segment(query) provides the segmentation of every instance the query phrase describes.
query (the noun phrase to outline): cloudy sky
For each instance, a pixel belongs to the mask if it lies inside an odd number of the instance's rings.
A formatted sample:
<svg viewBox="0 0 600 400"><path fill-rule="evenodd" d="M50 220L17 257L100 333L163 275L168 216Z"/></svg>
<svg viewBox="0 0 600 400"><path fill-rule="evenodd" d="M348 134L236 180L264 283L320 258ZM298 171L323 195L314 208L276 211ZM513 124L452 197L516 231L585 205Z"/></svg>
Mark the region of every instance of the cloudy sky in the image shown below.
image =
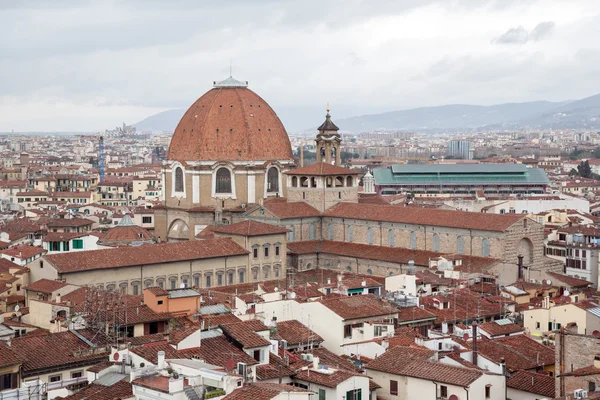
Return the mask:
<svg viewBox="0 0 600 400"><path fill-rule="evenodd" d="M99 131L124 122L133 123L163 110L186 107L212 86L212 81L228 77L230 60L235 78L250 81L250 87L267 100L282 116L289 129L318 125L328 101L337 117L451 103L489 104L535 100L560 100L580 98L600 92L600 11L597 0L285 0L126 0L120 1L0 0L0 131Z"/></svg>

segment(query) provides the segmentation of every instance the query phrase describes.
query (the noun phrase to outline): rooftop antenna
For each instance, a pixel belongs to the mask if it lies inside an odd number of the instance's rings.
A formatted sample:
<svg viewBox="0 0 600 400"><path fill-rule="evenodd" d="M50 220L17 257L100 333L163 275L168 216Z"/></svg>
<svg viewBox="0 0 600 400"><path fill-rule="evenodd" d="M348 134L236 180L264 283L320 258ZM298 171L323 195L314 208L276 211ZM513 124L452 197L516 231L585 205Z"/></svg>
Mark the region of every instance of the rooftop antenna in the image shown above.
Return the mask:
<svg viewBox="0 0 600 400"><path fill-rule="evenodd" d="M230 58L230 77L232 77L232 61Z"/></svg>

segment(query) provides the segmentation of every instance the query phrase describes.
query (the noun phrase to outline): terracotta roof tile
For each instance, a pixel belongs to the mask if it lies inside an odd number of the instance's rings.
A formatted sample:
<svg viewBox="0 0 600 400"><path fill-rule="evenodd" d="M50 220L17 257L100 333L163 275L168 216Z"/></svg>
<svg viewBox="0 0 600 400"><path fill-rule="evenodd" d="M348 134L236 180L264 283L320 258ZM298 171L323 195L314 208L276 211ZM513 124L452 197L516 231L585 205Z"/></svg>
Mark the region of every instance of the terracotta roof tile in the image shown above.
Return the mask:
<svg viewBox="0 0 600 400"><path fill-rule="evenodd" d="M330 299L319 300L323 305L331 310L345 320L383 316L395 317L398 312L397 308L382 300L372 295L359 295L357 296L346 296Z"/></svg>
<svg viewBox="0 0 600 400"><path fill-rule="evenodd" d="M47 279L43 278L23 288L25 289L46 294L50 294L55 291L69 285L67 283L59 281Z"/></svg>
<svg viewBox="0 0 600 400"><path fill-rule="evenodd" d="M289 385L281 385L273 383L268 383L259 382L255 383L251 383L241 388L235 390L221 400L255 400L259 399L264 400L269 400L286 393L314 393L313 391Z"/></svg>
<svg viewBox="0 0 600 400"><path fill-rule="evenodd" d="M258 331L266 331L270 330L261 321L255 320L248 320L250 321L245 321L221 325L220 326L224 334L238 343L246 349L267 346L271 344L267 339L255 332Z"/></svg>
<svg viewBox="0 0 600 400"><path fill-rule="evenodd" d="M247 160L292 160L293 156L289 139L284 127L274 111L262 98L248 88L242 87L223 87L210 90L197 100L184 114L175 130L170 144L167 158L171 160L188 161L210 160L214 161Z"/></svg>
<svg viewBox="0 0 600 400"><path fill-rule="evenodd" d="M545 374L541 374L522 370L517 372L509 377L506 384L509 388L537 394L549 398L555 398L555 378Z"/></svg>
<svg viewBox="0 0 600 400"><path fill-rule="evenodd" d="M411 347L398 346L387 349L387 351L366 365L366 369L370 369L385 372L392 374L400 374L409 365L415 361L431 359L435 354L435 351L424 348L417 348Z"/></svg>
<svg viewBox="0 0 600 400"><path fill-rule="evenodd" d="M494 321L485 323L479 325L479 329L480 329L488 333L492 336L496 336L510 334L514 333L523 332L523 328L521 326L514 323L506 324L501 325Z"/></svg>
<svg viewBox="0 0 600 400"><path fill-rule="evenodd" d="M303 217L314 217L322 215L317 209L304 202L289 202L285 199L279 199L273 199L264 203L263 207L276 216L281 219L285 219Z"/></svg>
<svg viewBox="0 0 600 400"><path fill-rule="evenodd" d="M304 343L313 343L322 342L324 339L316 333L311 330L299 321L297 320L289 320L276 323L277 333L274 338L280 340L286 340L288 345L289 346L298 345Z"/></svg>
<svg viewBox="0 0 600 400"><path fill-rule="evenodd" d="M425 209L413 207L404 207L351 203L339 203L323 213L323 216L365 220L370 220L421 225L438 226L467 229L474 229L486 231L504 231L525 217L517 214L493 214L435 209Z"/></svg>
<svg viewBox="0 0 600 400"><path fill-rule="evenodd" d="M132 386L126 378L110 386L106 386L93 383L73 395L61 398L64 400L117 400L133 398Z"/></svg>
<svg viewBox="0 0 600 400"><path fill-rule="evenodd" d="M17 246L6 250L0 251L0 253L13 257L22 259L26 259L31 258L40 254L46 253L46 250L40 247L24 245Z"/></svg>
<svg viewBox="0 0 600 400"><path fill-rule="evenodd" d="M141 265L147 265L188 260L214 258L228 256L249 254L247 251L228 238L218 239L173 243L149 244L136 247L124 247L113 249L85 251L62 254L52 254L45 257L60 273L76 272L80 271L113 268Z"/></svg>
<svg viewBox="0 0 600 400"><path fill-rule="evenodd" d="M225 336L221 335L216 337L203 339L200 347L191 348L180 350L177 353L179 358L191 358L196 357L201 359L210 364L222 367L225 367L229 360L233 360L235 363L242 362L251 365L255 365L259 363L256 360L227 340Z"/></svg>

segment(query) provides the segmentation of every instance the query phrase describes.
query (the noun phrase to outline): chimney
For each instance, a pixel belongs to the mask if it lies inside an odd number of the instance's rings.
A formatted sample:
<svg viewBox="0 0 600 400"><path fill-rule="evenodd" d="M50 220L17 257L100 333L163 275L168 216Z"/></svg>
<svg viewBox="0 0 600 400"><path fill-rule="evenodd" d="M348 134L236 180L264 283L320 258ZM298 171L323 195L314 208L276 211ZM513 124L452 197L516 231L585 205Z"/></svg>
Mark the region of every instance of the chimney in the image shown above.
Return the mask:
<svg viewBox="0 0 600 400"><path fill-rule="evenodd" d="M300 147L300 167L303 167L304 165L304 144L301 144Z"/></svg>
<svg viewBox="0 0 600 400"><path fill-rule="evenodd" d="M599 369L600 369L600 355L595 355L594 362L593 364L594 368Z"/></svg>
<svg viewBox="0 0 600 400"><path fill-rule="evenodd" d="M477 365L478 360L477 341L477 321L473 321L472 326L472 336L473 340L472 349L472 362L476 367Z"/></svg>
<svg viewBox="0 0 600 400"><path fill-rule="evenodd" d="M163 351L159 351L158 354L158 360L157 365L159 369L164 369L165 365L165 352Z"/></svg>
<svg viewBox="0 0 600 400"><path fill-rule="evenodd" d="M179 392L183 392L184 388L184 381L183 377L182 377L175 375L173 377L169 378L168 384L169 388L168 389L170 394L179 393Z"/></svg>
<svg viewBox="0 0 600 400"><path fill-rule="evenodd" d="M55 300L56 303L61 303L61 297L60 293L57 293Z"/></svg>
<svg viewBox="0 0 600 400"><path fill-rule="evenodd" d="M517 256L518 260L518 279L521 280L524 278L523 275L523 255L518 254L520 255Z"/></svg>
<svg viewBox="0 0 600 400"><path fill-rule="evenodd" d="M313 357L313 369L318 369L319 367L319 361L320 361L319 357Z"/></svg>

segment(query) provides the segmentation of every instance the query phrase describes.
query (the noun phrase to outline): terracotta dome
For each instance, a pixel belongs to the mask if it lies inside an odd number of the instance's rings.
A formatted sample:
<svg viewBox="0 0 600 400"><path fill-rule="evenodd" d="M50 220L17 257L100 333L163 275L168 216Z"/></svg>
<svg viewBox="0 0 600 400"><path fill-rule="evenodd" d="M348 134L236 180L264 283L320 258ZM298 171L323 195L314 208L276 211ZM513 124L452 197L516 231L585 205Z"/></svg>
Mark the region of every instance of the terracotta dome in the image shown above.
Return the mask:
<svg viewBox="0 0 600 400"><path fill-rule="evenodd" d="M145 229L135 224L129 215L126 213L119 223L115 226L109 229L102 237L99 243L105 245L121 245L134 244L149 243L154 241L152 234Z"/></svg>
<svg viewBox="0 0 600 400"><path fill-rule="evenodd" d="M168 159L175 161L224 161L293 160L290 142L285 128L273 109L259 96L247 87L247 83L230 78L220 82L215 82L214 87L197 100L184 114L175 131L169 148Z"/></svg>

